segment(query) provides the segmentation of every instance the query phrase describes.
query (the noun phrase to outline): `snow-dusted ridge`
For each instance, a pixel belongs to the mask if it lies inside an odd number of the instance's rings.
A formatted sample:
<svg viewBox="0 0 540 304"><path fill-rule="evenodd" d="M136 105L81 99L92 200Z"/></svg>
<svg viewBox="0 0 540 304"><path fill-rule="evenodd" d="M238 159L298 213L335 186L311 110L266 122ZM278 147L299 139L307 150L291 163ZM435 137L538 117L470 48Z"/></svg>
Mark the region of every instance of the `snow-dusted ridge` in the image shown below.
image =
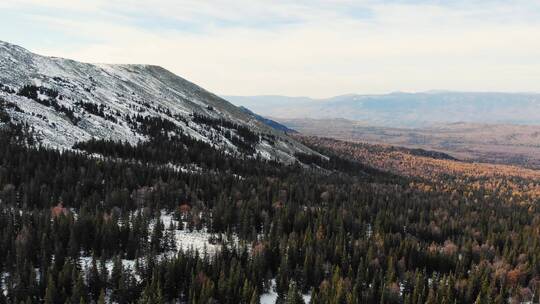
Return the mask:
<svg viewBox="0 0 540 304"><path fill-rule="evenodd" d="M231 152L239 151L237 147L221 133L194 122L191 115L194 113L217 119L225 119L237 124L249 127L253 132L270 135L262 138L255 148L258 154L265 158L277 159L284 162L292 161L296 152L312 153L312 151L284 134L261 123L252 115L245 112L219 97L159 66L143 65L90 64L62 58L41 56L30 52L21 47L0 41L0 98L18 106L21 111L7 109L13 120L27 123L34 129L34 133L42 145L62 149L70 149L74 143L95 138L111 139L133 143L148 139L134 128L125 118L136 115L160 117L171 121L185 134ZM15 94L25 85L32 85L57 91L59 96L47 96L40 93L36 100ZM84 109L83 104L96 106L102 109L104 115L97 115ZM51 98L57 107L45 105L37 101ZM65 109L74 113L71 119ZM275 138L274 142L267 138Z"/></svg>

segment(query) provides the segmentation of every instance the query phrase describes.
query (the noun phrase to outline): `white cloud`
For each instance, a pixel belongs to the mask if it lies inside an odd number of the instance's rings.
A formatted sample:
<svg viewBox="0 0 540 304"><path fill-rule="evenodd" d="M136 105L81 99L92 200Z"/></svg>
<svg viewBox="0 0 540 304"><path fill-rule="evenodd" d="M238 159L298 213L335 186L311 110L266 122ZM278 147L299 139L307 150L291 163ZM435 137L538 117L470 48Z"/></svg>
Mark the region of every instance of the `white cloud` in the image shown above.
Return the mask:
<svg viewBox="0 0 540 304"><path fill-rule="evenodd" d="M94 62L149 63L162 65L180 75L220 94L273 94L327 96L354 92L373 93L399 90L412 91L435 89L516 91L539 91L540 69L540 18L535 1L500 2L496 1L457 1L450 5L433 4L428 1L407 2L403 1L279 1L269 4L265 1L176 1L171 0L149 1L70 1L64 0L46 1L28 0L8 1L7 6L27 13L38 26L46 25L52 31L85 38L83 42L67 47L60 38L55 45L33 47L36 52Z"/></svg>

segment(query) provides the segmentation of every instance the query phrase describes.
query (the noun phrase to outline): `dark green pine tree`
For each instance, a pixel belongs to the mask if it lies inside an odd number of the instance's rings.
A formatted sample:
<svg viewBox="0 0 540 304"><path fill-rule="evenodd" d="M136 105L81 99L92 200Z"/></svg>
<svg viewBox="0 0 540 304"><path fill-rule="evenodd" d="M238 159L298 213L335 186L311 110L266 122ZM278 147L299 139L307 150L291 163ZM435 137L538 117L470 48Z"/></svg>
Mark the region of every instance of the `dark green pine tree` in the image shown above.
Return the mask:
<svg viewBox="0 0 540 304"><path fill-rule="evenodd" d="M296 282L292 281L289 285L289 289L285 300L285 304L305 304L305 303L299 290L297 286Z"/></svg>
<svg viewBox="0 0 540 304"><path fill-rule="evenodd" d="M87 280L89 294L91 299L95 301L97 301L99 297L100 293L100 292L104 286L103 282L102 284L97 264L97 258L93 255L92 257L91 264L87 272L87 276L86 282Z"/></svg>
<svg viewBox="0 0 540 304"><path fill-rule="evenodd" d="M97 304L106 304L105 292L104 289L101 289L97 302Z"/></svg>
<svg viewBox="0 0 540 304"><path fill-rule="evenodd" d="M60 296L57 290L55 282L53 277L51 273L50 272L47 278L47 287L45 292L44 303L47 304L61 304L60 301Z"/></svg>
<svg viewBox="0 0 540 304"><path fill-rule="evenodd" d="M76 304L80 302L81 300L86 301L87 293L88 295L87 289L85 285L84 280L81 273L77 271L76 279L72 288L72 294L70 299L71 303Z"/></svg>

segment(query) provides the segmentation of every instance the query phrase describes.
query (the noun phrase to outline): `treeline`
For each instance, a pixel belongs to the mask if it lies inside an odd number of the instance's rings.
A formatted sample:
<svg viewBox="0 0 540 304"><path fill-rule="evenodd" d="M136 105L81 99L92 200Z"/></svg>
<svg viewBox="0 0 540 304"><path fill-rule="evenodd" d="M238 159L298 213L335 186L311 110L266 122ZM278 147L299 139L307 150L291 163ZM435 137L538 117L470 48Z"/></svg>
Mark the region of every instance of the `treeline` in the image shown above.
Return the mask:
<svg viewBox="0 0 540 304"><path fill-rule="evenodd" d="M353 161L337 155L335 152L327 149L318 149L322 153L321 155L302 153L295 153L295 157L300 163L327 170L331 172L337 172L349 174L353 176L362 176L366 179L373 179L373 177L377 177L379 182L382 182L383 180L396 182L403 181L399 176L384 172L356 161Z"/></svg>
<svg viewBox="0 0 540 304"><path fill-rule="evenodd" d="M202 128L206 136L219 145L228 146L229 142L237 149L229 149L229 152L248 155L252 157L257 155L256 146L264 139L268 144L273 145L276 139L274 135L254 132L247 126L222 118L216 118L196 113L191 113L189 118L179 114L172 114L170 110L160 106L155 106L148 102L137 101L139 105L127 104L136 114L127 113L122 115L118 110L111 109L108 105L78 100L74 100L59 93L57 89L31 84L22 85L17 91L7 86L0 84L0 90L10 94L16 94L27 98L63 114L72 124L77 125L83 120L85 113L97 116L116 124L121 123L121 120L125 121L133 132L141 133L150 138L168 136L182 133L182 129L176 122L181 122L187 126L195 124L197 129ZM65 83L63 79L55 77L56 82ZM70 100L67 107L61 100ZM37 117L45 118L41 114L37 113ZM208 110L213 111L213 107L207 107ZM156 112L149 114L150 109ZM156 115L158 113L163 116Z"/></svg>
<svg viewBox="0 0 540 304"><path fill-rule="evenodd" d="M64 114L73 124L77 124L80 120L80 118L76 116L73 109L64 106L58 103L57 99L62 99L62 95L60 95L58 91L50 88L40 86L30 85L26 85L22 86L16 94L33 100L46 107L52 107L57 111Z"/></svg>
<svg viewBox="0 0 540 304"><path fill-rule="evenodd" d="M121 116L118 112L113 115L109 114L109 112L112 112L110 108L102 104L100 104L100 105L88 102L79 101L75 103L75 106L79 107L89 113L98 116L118 124L118 120L116 116Z"/></svg>
<svg viewBox="0 0 540 304"><path fill-rule="evenodd" d="M192 122L199 124L206 125L222 133L230 141L243 152L251 155L256 152L254 146L259 143L261 139L261 135L252 131L248 127L220 118L218 119L194 113L192 115ZM269 141L272 142L274 138L270 138ZM267 137L271 137L271 135L267 135Z"/></svg>

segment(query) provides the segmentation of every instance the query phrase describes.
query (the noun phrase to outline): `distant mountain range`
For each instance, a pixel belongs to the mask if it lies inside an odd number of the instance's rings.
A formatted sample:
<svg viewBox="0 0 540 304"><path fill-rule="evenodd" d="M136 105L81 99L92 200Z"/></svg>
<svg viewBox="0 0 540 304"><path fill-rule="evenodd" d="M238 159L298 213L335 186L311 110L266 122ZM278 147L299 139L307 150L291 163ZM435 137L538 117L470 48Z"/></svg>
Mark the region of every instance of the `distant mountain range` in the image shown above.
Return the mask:
<svg viewBox="0 0 540 304"><path fill-rule="evenodd" d="M293 118L326 119L340 118L363 122L367 124L390 127L423 127L438 124L462 122L496 124L523 124L540 125L540 94L532 93L499 93L430 91L421 93L404 93L400 92L382 95L360 95L352 94L323 99L315 99L304 97L268 96L224 96L224 98L237 105L246 107L259 114L267 117L292 119Z"/></svg>

